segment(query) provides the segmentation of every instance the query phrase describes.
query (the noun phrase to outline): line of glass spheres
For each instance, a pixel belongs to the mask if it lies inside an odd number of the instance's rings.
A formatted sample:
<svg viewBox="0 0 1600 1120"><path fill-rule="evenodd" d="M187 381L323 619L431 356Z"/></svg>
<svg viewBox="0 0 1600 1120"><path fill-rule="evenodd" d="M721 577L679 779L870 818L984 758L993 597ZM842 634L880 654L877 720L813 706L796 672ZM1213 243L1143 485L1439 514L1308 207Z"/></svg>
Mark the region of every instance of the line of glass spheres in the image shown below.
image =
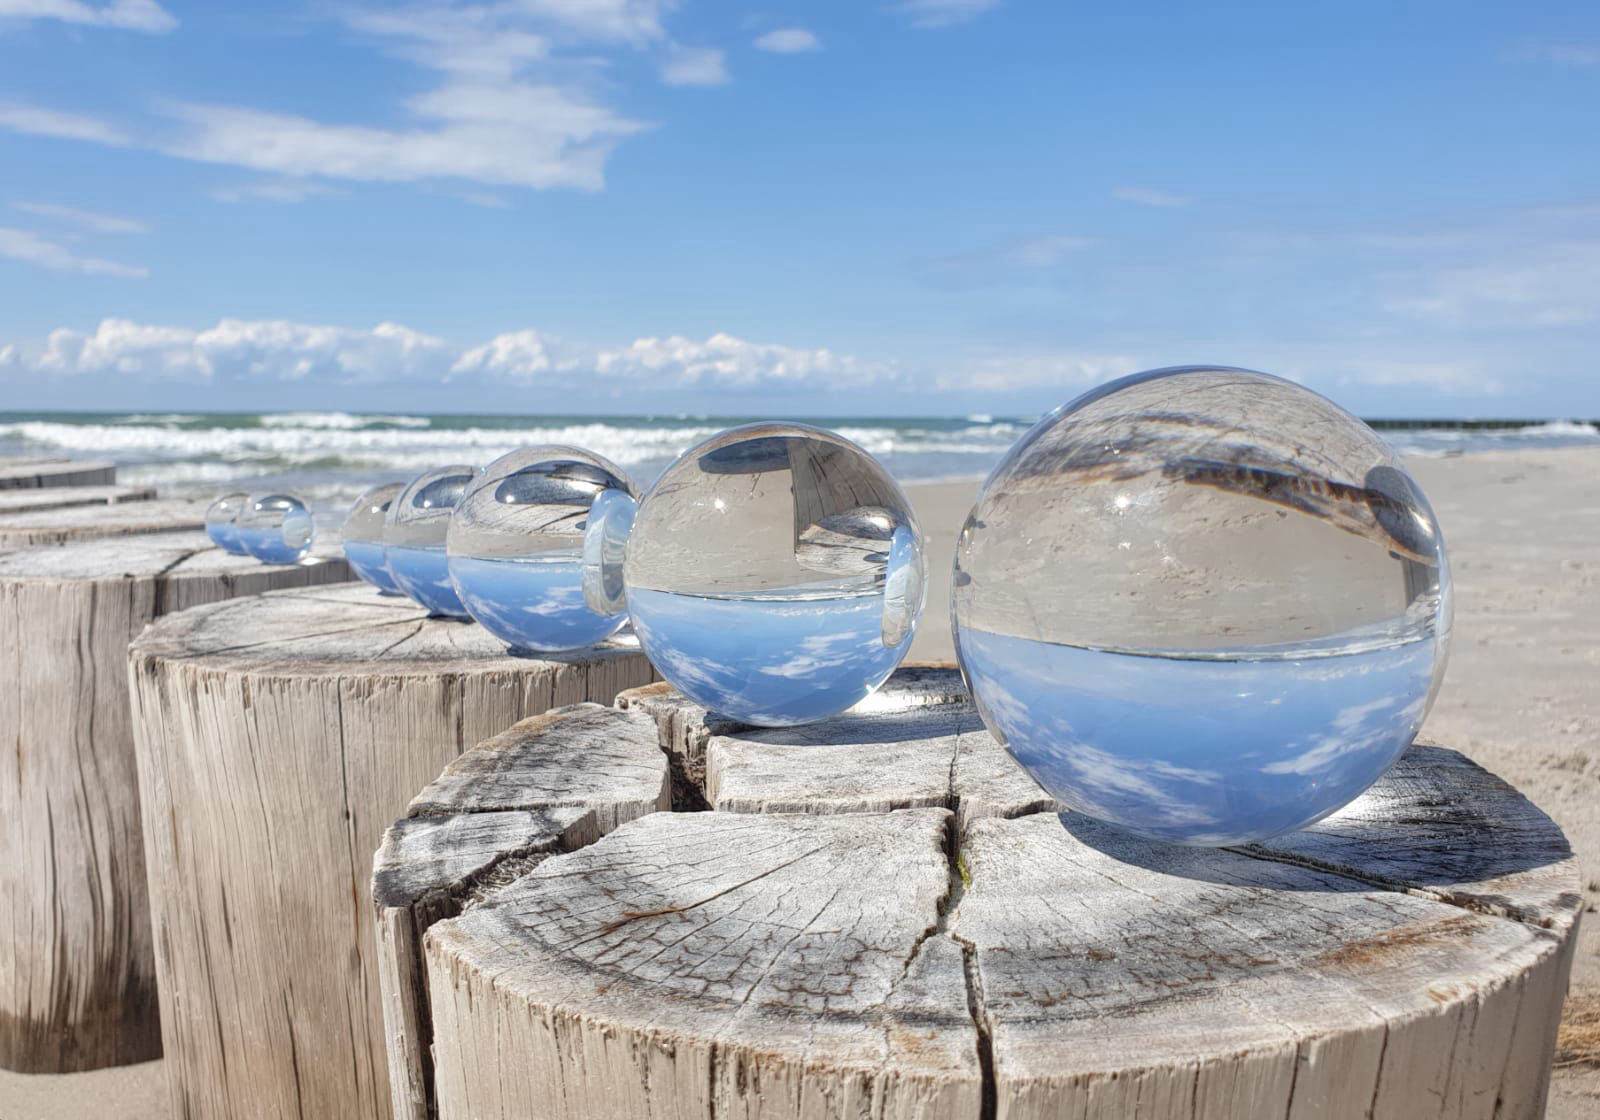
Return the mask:
<svg viewBox="0 0 1600 1120"><path fill-rule="evenodd" d="M1159 840L1202 845L1241 844L1303 827L1347 804L1380 777L1412 741L1437 689L1447 655L1452 605L1447 558L1432 510L1399 459L1370 428L1315 392L1270 375L1212 366L1140 373L1089 392L1047 416L1020 439L986 481L956 543L950 605L957 657L984 724L1047 792L1074 809ZM618 466L581 449L552 446L522 449L483 468L447 466L361 496L343 529L351 567L381 590L403 592L438 615L474 618L515 649L546 652L590 647L630 622L645 652L667 680L704 707L757 726L801 724L843 712L877 688L906 655L924 606L923 539L907 498L877 460L841 436L801 424L766 423L727 430L684 453L642 497Z"/></svg>

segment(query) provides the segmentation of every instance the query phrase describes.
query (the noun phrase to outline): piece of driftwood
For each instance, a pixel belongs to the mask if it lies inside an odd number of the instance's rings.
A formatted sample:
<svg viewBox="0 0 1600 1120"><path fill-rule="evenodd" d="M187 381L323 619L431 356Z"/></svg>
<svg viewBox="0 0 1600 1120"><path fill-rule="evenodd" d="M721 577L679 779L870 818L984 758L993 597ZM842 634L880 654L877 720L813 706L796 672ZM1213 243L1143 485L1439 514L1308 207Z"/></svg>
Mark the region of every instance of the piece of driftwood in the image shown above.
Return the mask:
<svg viewBox="0 0 1600 1120"><path fill-rule="evenodd" d="M669 754L698 738L708 812L652 814L491 887L459 892L422 939L438 1115L453 1120L539 1116L560 1120L877 1117L905 1120L1074 1117L1500 1118L1541 1116L1580 905L1576 865L1557 827L1509 786L1449 749L1419 744L1364 798L1310 829L1260 845L1220 851L1151 844L1052 805L1031 782L1003 774L1004 755L959 702L896 710L891 683L873 710L786 732L717 726L666 688L635 690L624 710L649 713Z"/></svg>
<svg viewBox="0 0 1600 1120"><path fill-rule="evenodd" d="M655 677L636 643L616 641L583 653L538 659L515 656L475 623L429 618L414 603L355 585L239 600L165 619L135 642L130 652L167 1077L175 1114L192 1118L275 1117L386 1118L391 1099L368 874L386 827L464 750L530 716L567 704L612 698Z"/></svg>
<svg viewBox="0 0 1600 1120"><path fill-rule="evenodd" d="M160 1040L126 666L128 642L153 619L177 608L270 588L302 586L349 577L343 562L274 567L217 552L201 532L132 536L14 552L0 558L0 794L0 1066L26 1072L72 1071L143 1060L160 1054Z"/></svg>
<svg viewBox="0 0 1600 1120"><path fill-rule="evenodd" d="M17 489L0 491L0 515L36 512L79 506L111 505L126 502L146 501L157 497L153 487L122 485L103 486L54 487L46 489Z"/></svg>
<svg viewBox="0 0 1600 1120"><path fill-rule="evenodd" d="M106 503L17 512L0 512L0 552L94 538L203 529L206 503L198 500L169 499L110 504ZM48 494L52 491L28 491L21 493Z"/></svg>
<svg viewBox="0 0 1600 1120"><path fill-rule="evenodd" d="M7 462L0 462L0 491L57 487L109 486L116 482L116 466L108 461L51 459L14 459Z"/></svg>

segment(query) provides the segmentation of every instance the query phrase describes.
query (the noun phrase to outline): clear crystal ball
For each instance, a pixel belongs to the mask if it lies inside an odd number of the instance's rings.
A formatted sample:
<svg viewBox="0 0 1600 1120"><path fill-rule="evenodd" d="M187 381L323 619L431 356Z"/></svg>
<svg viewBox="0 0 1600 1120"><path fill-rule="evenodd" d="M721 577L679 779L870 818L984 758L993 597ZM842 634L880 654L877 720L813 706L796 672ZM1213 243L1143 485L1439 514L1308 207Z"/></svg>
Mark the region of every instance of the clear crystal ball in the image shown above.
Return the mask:
<svg viewBox="0 0 1600 1120"><path fill-rule="evenodd" d="M1318 394L1282 379L1243 370L1196 367L1142 373L1093 390L1046 417L1014 446L986 483L959 537L952 584L953 629L962 670L989 729L1048 792L1074 809L1156 839L1198 845L1241 844L1304 827L1348 803L1380 777L1409 745L1429 708L1447 657L1452 600L1446 552L1431 507L1401 461L1369 427Z"/></svg>
<svg viewBox="0 0 1600 1120"><path fill-rule="evenodd" d="M234 524L234 537L245 552L263 562L270 564L296 564L309 553L314 534L313 518L307 502L295 495L284 492L252 496L245 501Z"/></svg>
<svg viewBox="0 0 1600 1120"><path fill-rule="evenodd" d="M477 476L477 469L468 465L452 465L428 470L410 481L390 505L384 519L385 565L401 591L436 616L466 619L469 615L449 576L446 548L446 537L451 514Z"/></svg>
<svg viewBox="0 0 1600 1120"><path fill-rule="evenodd" d="M635 489L620 469L602 457L572 446L546 445L518 450L490 463L468 489L451 517L446 542L449 573L460 600L474 619L513 648L548 653L592 646L616 632L627 619L621 602L594 609L586 599L583 581L584 544L593 505L610 494L635 499Z"/></svg>
<svg viewBox="0 0 1600 1120"><path fill-rule="evenodd" d="M237 520L249 496L244 491L235 491L218 496L208 507L205 513L205 529L210 539L221 549L234 555L246 555L246 550L237 535Z"/></svg>
<svg viewBox="0 0 1600 1120"><path fill-rule="evenodd" d="M666 470L638 505L626 543L622 575L629 616L646 653L668 682L705 707L751 724L778 726L810 722L846 710L876 689L900 662L910 644L923 605L924 567L922 538L908 501L884 468L863 449L834 433L800 424L769 423L734 428L693 447ZM602 565L590 583L598 598L609 574ZM603 539L591 552L605 552Z"/></svg>
<svg viewBox="0 0 1600 1120"><path fill-rule="evenodd" d="M341 537L347 562L358 577L385 593L398 594L400 590L387 566L384 541L385 521L390 506L405 488L405 483L390 483L371 488L363 493L354 503L342 526Z"/></svg>

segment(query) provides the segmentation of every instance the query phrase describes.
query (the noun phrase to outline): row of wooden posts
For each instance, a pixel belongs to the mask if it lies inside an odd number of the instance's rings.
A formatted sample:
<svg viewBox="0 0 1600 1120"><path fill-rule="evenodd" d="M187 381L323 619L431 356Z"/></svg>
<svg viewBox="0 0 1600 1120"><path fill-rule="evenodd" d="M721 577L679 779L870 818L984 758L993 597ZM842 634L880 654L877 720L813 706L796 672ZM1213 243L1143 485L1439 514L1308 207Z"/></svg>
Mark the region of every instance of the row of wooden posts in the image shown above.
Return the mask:
<svg viewBox="0 0 1600 1120"><path fill-rule="evenodd" d="M1512 788L1448 749L1420 745L1366 798L1313 830L1221 853L1146 844L1060 810L985 732L952 668L908 667L854 713L812 727L766 732L722 721L674 693L626 638L569 659L513 658L486 633L352 583L336 553L280 568L219 554L199 531L204 506L115 485L106 465L0 463L0 1066L31 1073L79 1070L164 1057L173 1117L542 1120L1059 1117L1535 1117L1541 1114L1579 910L1576 867L1558 829Z"/></svg>

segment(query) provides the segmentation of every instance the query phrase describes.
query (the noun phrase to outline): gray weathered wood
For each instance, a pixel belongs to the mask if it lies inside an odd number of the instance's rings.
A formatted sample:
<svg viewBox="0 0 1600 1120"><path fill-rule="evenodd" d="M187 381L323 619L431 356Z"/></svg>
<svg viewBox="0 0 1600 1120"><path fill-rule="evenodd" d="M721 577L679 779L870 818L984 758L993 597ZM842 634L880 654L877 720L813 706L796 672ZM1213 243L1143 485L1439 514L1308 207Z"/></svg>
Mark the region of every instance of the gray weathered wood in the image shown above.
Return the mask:
<svg viewBox="0 0 1600 1120"><path fill-rule="evenodd" d="M16 512L0 512L0 550L13 550L94 538L203 529L206 503L198 500L170 499L163 500L86 505ZM48 494L52 491L26 491L30 494Z"/></svg>
<svg viewBox="0 0 1600 1120"><path fill-rule="evenodd" d="M499 877L525 872L546 854L583 847L626 821L670 807L669 768L650 717L586 704L566 707L521 722L463 755L412 801L406 816L389 830L374 862L373 896L376 909L379 973L387 1031L391 1097L396 1120L425 1120L434 1110L430 1018L423 980L421 939L433 922L455 916Z"/></svg>
<svg viewBox="0 0 1600 1120"><path fill-rule="evenodd" d="M33 489L53 487L108 486L116 482L116 466L108 461L78 461L51 459L28 460L20 459L6 463L0 462L0 491L19 489Z"/></svg>
<svg viewBox="0 0 1600 1120"><path fill-rule="evenodd" d="M892 682L868 711L788 731L737 730L654 685L618 699L655 720L663 750L700 758L710 812L654 814L570 853L555 847L531 871L511 870L423 936L440 1117L483 1119L535 1116L577 1120L872 1117L1044 1117L1530 1118L1540 1116L1580 906L1576 868L1560 831L1511 787L1444 747L1417 745L1368 795L1309 830L1243 849L1215 851L1149 843L1055 807L1013 769L959 701L897 711ZM922 694L952 699L954 675L928 680Z"/></svg>
<svg viewBox="0 0 1600 1120"><path fill-rule="evenodd" d="M147 1059L160 1053L160 1040L126 666L128 642L153 619L176 607L263 588L301 586L349 577L343 562L276 567L218 553L199 533L163 533L13 552L0 558L0 737L6 764L0 767L0 1066L27 1072L78 1070Z"/></svg>
<svg viewBox="0 0 1600 1120"><path fill-rule="evenodd" d="M388 1117L390 1100L369 875L384 830L430 780L466 748L524 718L560 705L611 698L655 675L636 645L615 642L581 654L543 659L515 657L476 624L429 618L413 603L352 585L239 600L173 616L148 630L131 648L141 787L143 795L167 1076L176 1113L192 1118L325 1116L351 1120Z"/></svg>
<svg viewBox="0 0 1600 1120"><path fill-rule="evenodd" d="M80 506L112 505L124 502L146 501L157 497L153 487L122 485L106 486L58 487L43 489L17 489L0 491L0 514L26 513Z"/></svg>

